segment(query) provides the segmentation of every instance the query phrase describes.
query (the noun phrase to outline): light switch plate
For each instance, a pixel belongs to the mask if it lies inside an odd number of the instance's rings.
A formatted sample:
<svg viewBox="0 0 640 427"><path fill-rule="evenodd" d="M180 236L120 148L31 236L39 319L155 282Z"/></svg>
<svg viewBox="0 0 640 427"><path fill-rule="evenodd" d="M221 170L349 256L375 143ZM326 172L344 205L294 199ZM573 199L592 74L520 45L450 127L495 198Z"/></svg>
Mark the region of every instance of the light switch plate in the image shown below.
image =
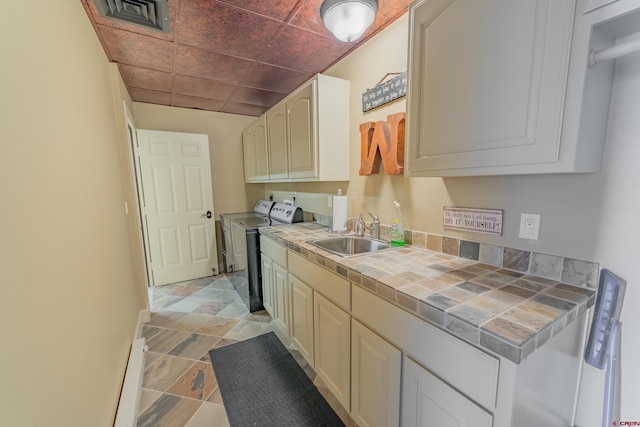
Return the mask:
<svg viewBox="0 0 640 427"><path fill-rule="evenodd" d="M538 240L539 236L540 218L541 216L538 214L530 214L522 213L521 216L519 237L525 239Z"/></svg>

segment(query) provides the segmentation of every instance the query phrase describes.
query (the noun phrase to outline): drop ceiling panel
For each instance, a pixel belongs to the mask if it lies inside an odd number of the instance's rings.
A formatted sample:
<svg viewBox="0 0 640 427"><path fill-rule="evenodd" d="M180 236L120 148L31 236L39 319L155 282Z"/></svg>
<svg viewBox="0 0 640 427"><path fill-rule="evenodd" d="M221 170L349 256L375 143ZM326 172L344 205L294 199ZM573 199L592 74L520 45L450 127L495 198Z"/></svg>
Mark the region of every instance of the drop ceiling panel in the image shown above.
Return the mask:
<svg viewBox="0 0 640 427"><path fill-rule="evenodd" d="M311 73L315 71L324 69L331 65L335 59L344 56L353 46L349 43L343 43L336 39L324 37L314 33L291 26L287 26L271 43L270 49L265 51L262 58L263 62L301 71Z"/></svg>
<svg viewBox="0 0 640 427"><path fill-rule="evenodd" d="M173 52L174 46L172 42L136 33L117 30L111 27L99 26L99 30L102 36L103 44L108 51L110 59L114 62L162 71L172 72L174 61Z"/></svg>
<svg viewBox="0 0 640 427"><path fill-rule="evenodd" d="M306 81L313 77L314 73L308 72L303 72L295 70L262 63L258 63L252 71L244 78L243 83L250 87L263 89L286 94L290 93Z"/></svg>
<svg viewBox="0 0 640 427"><path fill-rule="evenodd" d="M173 89L175 93L179 94L202 97L221 100L227 100L233 93L236 88L236 86L212 80L179 75L176 75L174 79L174 85Z"/></svg>
<svg viewBox="0 0 640 427"><path fill-rule="evenodd" d="M164 72L138 67L119 63L118 67L123 80L127 82L128 86L136 88L147 89L157 91L171 93L173 84L173 78L171 73Z"/></svg>
<svg viewBox="0 0 640 427"><path fill-rule="evenodd" d="M133 101L236 114L258 116L316 74L325 70L406 12L411 0L381 0L374 23L361 39L354 43L339 42L324 26L318 13L323 0L169 0L169 27L167 32L100 16L93 0L80 0L110 61L117 63L124 82Z"/></svg>
<svg viewBox="0 0 640 427"><path fill-rule="evenodd" d="M265 49L269 41L282 25L280 21L237 8L218 1L204 0L190 0L183 3L181 17L183 21L180 25L189 25L189 31L184 31L180 28L179 42L185 44L216 52L248 59L257 59Z"/></svg>
<svg viewBox="0 0 640 427"><path fill-rule="evenodd" d="M248 60L235 57L212 52L189 46L178 45L176 56L176 72L177 74L221 81L234 85L239 85L244 77L255 65L255 61Z"/></svg>

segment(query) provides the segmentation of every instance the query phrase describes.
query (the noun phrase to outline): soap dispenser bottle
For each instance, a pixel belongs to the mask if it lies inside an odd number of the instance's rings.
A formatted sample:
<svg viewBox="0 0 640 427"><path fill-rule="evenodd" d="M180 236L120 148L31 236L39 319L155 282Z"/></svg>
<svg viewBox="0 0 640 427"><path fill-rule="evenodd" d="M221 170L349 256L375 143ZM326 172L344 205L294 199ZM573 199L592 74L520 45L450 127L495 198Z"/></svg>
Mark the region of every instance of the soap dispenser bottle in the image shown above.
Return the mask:
<svg viewBox="0 0 640 427"><path fill-rule="evenodd" d="M404 237L404 227L402 213L400 204L396 201L394 201L395 213L391 224L390 237L390 242L391 246L405 246Z"/></svg>

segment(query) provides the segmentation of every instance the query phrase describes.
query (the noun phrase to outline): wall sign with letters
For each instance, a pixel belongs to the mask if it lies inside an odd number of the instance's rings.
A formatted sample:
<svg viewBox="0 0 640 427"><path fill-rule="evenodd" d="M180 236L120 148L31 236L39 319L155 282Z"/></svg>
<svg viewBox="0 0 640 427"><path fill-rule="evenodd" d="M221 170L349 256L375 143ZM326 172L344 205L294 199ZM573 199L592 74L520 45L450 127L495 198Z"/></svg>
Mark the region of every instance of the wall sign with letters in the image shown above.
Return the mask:
<svg viewBox="0 0 640 427"><path fill-rule="evenodd" d="M455 229L497 235L502 235L503 210L448 207L443 207L443 227L446 229Z"/></svg>
<svg viewBox="0 0 640 427"><path fill-rule="evenodd" d="M362 111L365 112L390 102L401 97L406 96L407 88L407 71L400 73L395 73L398 75L383 83L380 83L373 88L366 91L362 94ZM385 78L389 75L394 73L388 73Z"/></svg>

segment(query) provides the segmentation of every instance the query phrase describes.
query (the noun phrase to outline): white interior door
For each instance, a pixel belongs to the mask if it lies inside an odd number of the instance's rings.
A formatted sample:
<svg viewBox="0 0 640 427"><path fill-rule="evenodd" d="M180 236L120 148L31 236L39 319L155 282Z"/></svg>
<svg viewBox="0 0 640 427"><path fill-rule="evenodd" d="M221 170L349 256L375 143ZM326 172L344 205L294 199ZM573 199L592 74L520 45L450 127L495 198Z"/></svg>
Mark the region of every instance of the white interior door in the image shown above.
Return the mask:
<svg viewBox="0 0 640 427"><path fill-rule="evenodd" d="M151 285L157 286L205 277L217 272L217 250L208 139L207 135L146 130L138 129L138 154L140 165L144 211L143 227L147 236L149 244L147 261Z"/></svg>

